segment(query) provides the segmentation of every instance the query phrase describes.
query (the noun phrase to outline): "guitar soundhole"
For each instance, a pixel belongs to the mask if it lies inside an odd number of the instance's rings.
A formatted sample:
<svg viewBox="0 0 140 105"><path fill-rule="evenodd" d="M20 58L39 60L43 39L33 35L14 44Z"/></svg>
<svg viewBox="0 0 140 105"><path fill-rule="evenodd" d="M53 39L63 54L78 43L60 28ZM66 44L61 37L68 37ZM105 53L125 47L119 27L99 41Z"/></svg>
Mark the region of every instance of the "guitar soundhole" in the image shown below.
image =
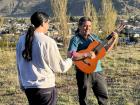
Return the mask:
<svg viewBox="0 0 140 105"><path fill-rule="evenodd" d="M95 52L95 55L99 54L98 53L97 49Z"/></svg>

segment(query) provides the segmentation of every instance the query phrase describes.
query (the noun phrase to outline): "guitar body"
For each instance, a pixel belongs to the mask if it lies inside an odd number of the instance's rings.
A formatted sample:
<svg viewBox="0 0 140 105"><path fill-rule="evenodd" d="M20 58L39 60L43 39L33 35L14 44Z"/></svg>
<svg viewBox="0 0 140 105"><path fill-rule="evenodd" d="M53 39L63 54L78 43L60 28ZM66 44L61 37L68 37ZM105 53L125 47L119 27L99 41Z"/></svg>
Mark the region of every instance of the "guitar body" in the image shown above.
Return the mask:
<svg viewBox="0 0 140 105"><path fill-rule="evenodd" d="M75 60L74 63L76 66L77 67L83 72L88 74L93 72L97 69L96 68L98 61L99 60L103 58L105 56L106 52L110 46L111 46L114 41L114 39L112 36L114 35L114 32L119 33L123 28L124 30L125 24L121 24L116 30L109 35L108 36L105 40L104 42L105 42L103 46L100 42L99 42L95 40L96 41L94 41L90 44L89 45L87 49L81 50L77 53L87 53L91 51L95 52L96 56L97 57L92 59L88 58L77 60ZM107 42L111 39L113 39L113 40L110 41L112 42Z"/></svg>
<svg viewBox="0 0 140 105"><path fill-rule="evenodd" d="M87 58L80 60L75 60L74 63L76 66L77 67L83 72L88 74L94 72L96 69L97 64L99 59L103 58L104 57L106 53L106 49L103 47L102 47L96 56L96 58L90 59L91 58ZM91 51L95 51L94 50L100 43L101 42L93 41L88 47L87 49L81 50L77 53L87 53Z"/></svg>

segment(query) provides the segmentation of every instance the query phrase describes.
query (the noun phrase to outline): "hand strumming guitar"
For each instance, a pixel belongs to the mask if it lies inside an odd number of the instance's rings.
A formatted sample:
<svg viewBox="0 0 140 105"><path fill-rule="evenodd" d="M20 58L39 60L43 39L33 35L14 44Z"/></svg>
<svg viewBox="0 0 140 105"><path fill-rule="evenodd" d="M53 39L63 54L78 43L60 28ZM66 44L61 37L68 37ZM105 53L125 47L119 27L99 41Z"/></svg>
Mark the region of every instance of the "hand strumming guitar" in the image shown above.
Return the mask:
<svg viewBox="0 0 140 105"><path fill-rule="evenodd" d="M95 52L91 51L88 53L88 58L92 59L96 57L96 56Z"/></svg>
<svg viewBox="0 0 140 105"><path fill-rule="evenodd" d="M70 52L68 53L68 57L72 58L74 60L78 60L88 58L92 59L96 57L95 52L91 51L84 53L79 53L75 51Z"/></svg>

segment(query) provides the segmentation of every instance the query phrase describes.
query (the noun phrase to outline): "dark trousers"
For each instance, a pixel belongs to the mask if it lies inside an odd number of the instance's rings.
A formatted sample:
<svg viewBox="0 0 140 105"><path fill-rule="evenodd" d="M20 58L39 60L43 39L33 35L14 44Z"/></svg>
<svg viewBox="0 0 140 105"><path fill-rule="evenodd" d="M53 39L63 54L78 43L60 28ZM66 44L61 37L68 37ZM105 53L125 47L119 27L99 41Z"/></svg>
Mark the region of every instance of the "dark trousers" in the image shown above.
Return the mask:
<svg viewBox="0 0 140 105"><path fill-rule="evenodd" d="M86 98L88 86L89 86L88 83L90 83L92 89L98 101L98 104L101 105L107 105L108 93L107 88L107 84L103 75L101 72L95 72L90 74L86 74L84 73L79 70L77 70L76 75L78 89L79 101L80 105L87 105L86 102Z"/></svg>
<svg viewBox="0 0 140 105"><path fill-rule="evenodd" d="M27 97L29 104L30 105L56 105L56 91L55 87L51 87L53 88L38 89L40 88L31 88L25 89L25 93Z"/></svg>

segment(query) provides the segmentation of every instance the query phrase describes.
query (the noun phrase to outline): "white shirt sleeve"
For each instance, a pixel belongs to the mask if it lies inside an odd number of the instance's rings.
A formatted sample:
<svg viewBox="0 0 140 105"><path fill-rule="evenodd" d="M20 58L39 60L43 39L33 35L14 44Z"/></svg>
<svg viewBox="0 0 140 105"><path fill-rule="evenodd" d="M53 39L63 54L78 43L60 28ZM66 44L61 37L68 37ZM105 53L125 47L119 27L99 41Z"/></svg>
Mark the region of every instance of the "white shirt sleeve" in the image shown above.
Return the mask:
<svg viewBox="0 0 140 105"><path fill-rule="evenodd" d="M60 54L59 50L55 41L52 42L54 43L50 43L52 44L48 47L50 47L49 50L49 62L50 60L49 64L51 65L49 65L51 69L55 72L58 72L63 73L69 70L72 65L72 59L70 58L65 59L67 60L63 60Z"/></svg>

